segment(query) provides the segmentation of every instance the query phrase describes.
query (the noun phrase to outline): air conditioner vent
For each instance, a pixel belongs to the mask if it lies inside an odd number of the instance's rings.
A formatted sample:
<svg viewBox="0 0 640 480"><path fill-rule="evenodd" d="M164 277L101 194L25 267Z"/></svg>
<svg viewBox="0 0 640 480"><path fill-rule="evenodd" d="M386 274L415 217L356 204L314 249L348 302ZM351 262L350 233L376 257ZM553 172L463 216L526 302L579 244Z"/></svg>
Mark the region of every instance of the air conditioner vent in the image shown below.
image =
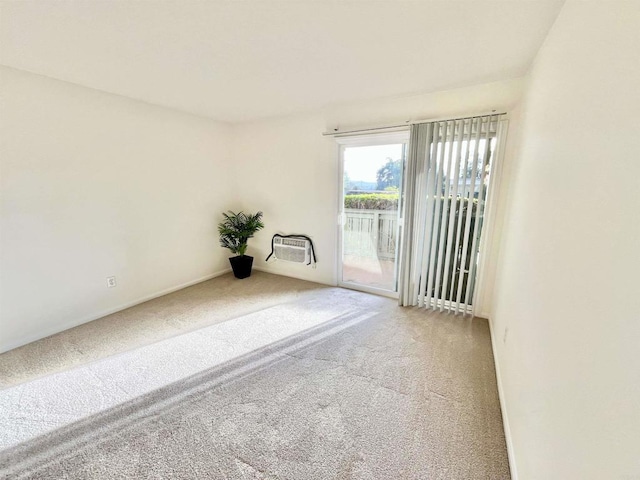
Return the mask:
<svg viewBox="0 0 640 480"><path fill-rule="evenodd" d="M272 254L275 259L296 263L307 264L307 265L311 264L312 258L311 243L309 239L303 238L289 238L275 235L272 241Z"/></svg>

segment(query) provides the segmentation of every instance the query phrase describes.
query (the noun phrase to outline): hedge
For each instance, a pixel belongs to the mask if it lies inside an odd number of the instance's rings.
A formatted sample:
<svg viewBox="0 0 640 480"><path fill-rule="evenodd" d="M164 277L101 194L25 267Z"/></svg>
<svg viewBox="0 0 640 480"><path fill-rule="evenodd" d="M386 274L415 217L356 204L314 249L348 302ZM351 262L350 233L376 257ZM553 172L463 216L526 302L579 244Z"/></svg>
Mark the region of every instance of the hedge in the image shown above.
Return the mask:
<svg viewBox="0 0 640 480"><path fill-rule="evenodd" d="M344 197L344 204L345 208L375 210L397 210L398 206L398 193L373 193L371 194L349 194Z"/></svg>
<svg viewBox="0 0 640 480"><path fill-rule="evenodd" d="M379 210L397 210L398 206L398 193L373 193L371 194L349 194L344 197L344 207L352 209ZM466 198L461 200L458 196L456 200L456 210L460 209L460 202L464 202L463 209L467 209L470 200ZM477 199L472 199L474 210L477 205ZM448 196L448 201L452 202L452 197ZM445 197L442 197L441 201L445 202Z"/></svg>

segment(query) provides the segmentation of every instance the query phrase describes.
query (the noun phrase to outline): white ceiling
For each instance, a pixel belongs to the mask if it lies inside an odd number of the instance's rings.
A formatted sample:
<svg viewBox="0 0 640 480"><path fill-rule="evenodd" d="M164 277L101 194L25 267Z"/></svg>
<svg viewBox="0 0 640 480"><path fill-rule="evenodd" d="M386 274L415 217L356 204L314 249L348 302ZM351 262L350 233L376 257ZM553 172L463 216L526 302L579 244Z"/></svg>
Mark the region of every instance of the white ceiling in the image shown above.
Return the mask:
<svg viewBox="0 0 640 480"><path fill-rule="evenodd" d="M477 0L469 1L341 0L174 0L120 1L76 0L2 1L0 7L0 64L224 121L235 122L320 108L328 105L383 97L423 93L518 77L525 74L562 5L563 0Z"/></svg>

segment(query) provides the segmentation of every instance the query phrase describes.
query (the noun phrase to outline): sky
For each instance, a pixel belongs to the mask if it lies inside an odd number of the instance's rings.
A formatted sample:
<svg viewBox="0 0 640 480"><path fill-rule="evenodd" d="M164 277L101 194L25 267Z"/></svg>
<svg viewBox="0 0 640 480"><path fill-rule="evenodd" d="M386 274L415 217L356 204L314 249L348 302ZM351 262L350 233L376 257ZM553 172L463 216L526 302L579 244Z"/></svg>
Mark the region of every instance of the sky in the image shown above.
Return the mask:
<svg viewBox="0 0 640 480"><path fill-rule="evenodd" d="M376 182L376 174L379 168L386 163L388 158L395 160L401 159L402 155L402 144L394 144L390 145L381 145L358 147L349 147L345 149L344 156L344 168L351 181L359 181Z"/></svg>

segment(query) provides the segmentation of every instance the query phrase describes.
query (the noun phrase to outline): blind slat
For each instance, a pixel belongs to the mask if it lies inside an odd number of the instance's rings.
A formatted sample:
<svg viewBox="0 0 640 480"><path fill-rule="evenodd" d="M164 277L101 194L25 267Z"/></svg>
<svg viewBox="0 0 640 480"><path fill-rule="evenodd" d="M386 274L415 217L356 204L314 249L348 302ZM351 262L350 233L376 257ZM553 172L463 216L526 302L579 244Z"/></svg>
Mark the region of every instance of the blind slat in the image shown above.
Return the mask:
<svg viewBox="0 0 640 480"><path fill-rule="evenodd" d="M455 157L453 183L453 190L451 194L451 198L448 223L448 232L445 253L445 265L444 269L443 294L448 291L449 282L452 281L449 268L451 263L452 243L454 239L455 211L456 211L455 204L458 192L458 182L461 158L462 156L462 141L464 133L464 127L463 120L458 120L457 125L459 130L457 144L457 148ZM440 311L444 311L444 301L440 302ZM444 300L444 294L441 299Z"/></svg>
<svg viewBox="0 0 640 480"><path fill-rule="evenodd" d="M458 313L461 300L466 271L468 267L467 262L467 257L469 246L469 237L471 226L471 220L473 216L473 204L476 188L479 142L481 131L481 122L478 120L479 127L477 129L473 144L473 151L471 177L471 183L467 198L467 210L464 215L465 217L465 223L463 237L464 240L460 263L460 271L456 299L456 314ZM467 288L468 284L469 275L467 276ZM466 308L464 312L466 315Z"/></svg>
<svg viewBox="0 0 640 480"><path fill-rule="evenodd" d="M426 211L422 225L423 236L422 241L422 247L420 253L421 274L419 278L418 297L418 306L424 307L427 269L427 261L431 244L431 238L430 234L433 221L434 199L433 192L435 188L435 182L437 165L434 160L437 155L437 139L439 135L439 124L432 124L432 138L434 139L426 150L425 169L425 187Z"/></svg>
<svg viewBox="0 0 640 480"><path fill-rule="evenodd" d="M441 227L442 215L442 196L441 187L444 175L445 146L448 127L448 122L440 123L441 140L435 144L438 146L437 167L437 172L435 186L433 194L435 198L435 204L434 215L430 237L430 243L431 245L429 258L427 287L425 294L427 307L431 307L432 303L432 299L437 301L437 296L433 290L435 271L434 267L438 246L438 232Z"/></svg>
<svg viewBox="0 0 640 480"><path fill-rule="evenodd" d="M470 141L473 129L472 126L472 119L469 122L468 134L467 131L461 145L461 150L464 145L464 152L461 159L461 174L457 178L458 182L462 181L462 191L459 191L456 200L457 213L456 214L456 232L455 241L453 249L452 267L451 272L452 277L450 281L449 300L454 304L452 310L457 314L458 305L454 300L455 286L460 283L459 256L461 245L461 240L462 224L464 212L464 203L466 192L468 165L470 146Z"/></svg>
<svg viewBox="0 0 640 480"><path fill-rule="evenodd" d="M482 168L480 185L481 189L476 210L472 248L472 253L471 266L469 278L469 285L466 292L465 299L467 305L473 297L473 291L475 287L478 257L478 241L482 226L485 201L487 194L487 190L486 186L487 176L490 164L491 146L490 126L492 123L492 117L490 117L485 136L485 147L482 159Z"/></svg>
<svg viewBox="0 0 640 480"><path fill-rule="evenodd" d="M447 175L443 197L443 204L441 216L440 234L438 244L438 260L436 268L436 276L434 290L437 298L441 297L440 290L442 279L442 272L445 248L446 246L445 241L449 215L449 209L451 205L449 198L451 184L450 179L453 172L453 144L455 137L455 123L452 121L451 136L451 140L445 139L446 147L448 151L447 158ZM434 308L437 307L436 302L434 302Z"/></svg>

